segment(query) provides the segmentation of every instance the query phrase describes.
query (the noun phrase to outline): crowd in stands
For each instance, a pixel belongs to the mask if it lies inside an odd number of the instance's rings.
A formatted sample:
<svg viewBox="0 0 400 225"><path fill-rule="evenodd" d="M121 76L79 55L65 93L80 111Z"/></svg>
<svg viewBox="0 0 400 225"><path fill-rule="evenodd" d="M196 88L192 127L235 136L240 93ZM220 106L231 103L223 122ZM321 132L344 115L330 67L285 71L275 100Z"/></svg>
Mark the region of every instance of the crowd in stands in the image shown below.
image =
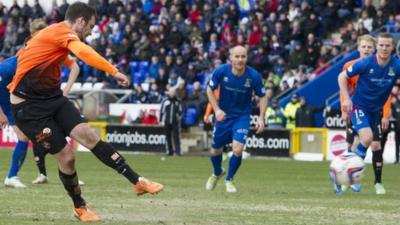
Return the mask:
<svg viewBox="0 0 400 225"><path fill-rule="evenodd" d="M260 0L247 11L241 9L238 1L206 0L99 0L95 6L97 10L97 24L87 42L97 51L130 77L136 94L130 101L134 103L160 103L166 90L170 87L175 87L179 98L186 106L198 109L199 119L207 101L204 90L207 82L214 68L228 61L228 48L238 44L246 46L249 51L249 64L255 68L262 74L267 90L272 97L278 94L298 87L317 76L329 66L329 61L353 46L358 36L375 30L386 25L393 31L400 31L400 2L396 0L381 0L377 7L373 5L371 0ZM5 57L13 55L29 35L28 24L32 19L45 17L48 24L62 21L68 5L66 0L60 5L55 4L50 14L46 15L37 0L34 6L28 6L27 1L22 5L14 5L6 9L0 2L0 56ZM105 74L80 62L81 69L80 82L104 82L108 88L118 88L117 84ZM67 69L63 68L63 75L68 74Z"/></svg>

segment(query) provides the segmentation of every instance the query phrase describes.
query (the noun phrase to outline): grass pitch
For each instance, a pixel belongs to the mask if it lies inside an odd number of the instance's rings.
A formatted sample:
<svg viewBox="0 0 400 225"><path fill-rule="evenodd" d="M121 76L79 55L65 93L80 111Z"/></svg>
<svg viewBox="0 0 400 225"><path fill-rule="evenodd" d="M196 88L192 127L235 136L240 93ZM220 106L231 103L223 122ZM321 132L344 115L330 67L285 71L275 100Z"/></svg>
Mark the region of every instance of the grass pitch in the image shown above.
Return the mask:
<svg viewBox="0 0 400 225"><path fill-rule="evenodd" d="M77 163L79 178L87 184L82 189L83 195L91 207L102 217L103 221L96 224L114 224L118 225L137 224L143 225L152 224L169 224L173 225L186 224L202 224L206 225L237 224L243 225L252 224L349 224L353 225L384 224L400 224L400 182L398 177L400 166L387 164L384 168L384 183L388 193L383 196L375 195L372 183L373 172L370 164L363 182L362 193L348 192L340 196L334 196L328 177L328 162L300 162L289 160L255 159L244 160L241 168L236 177L236 182L239 192L235 194L226 193L223 181L219 183L214 191L210 192L205 191L205 183L211 172L209 159L205 157L191 157L169 158L162 160L160 156L126 154L125 156L129 162L140 174L165 184L165 191L155 196L147 195L140 197L136 196L131 185L122 177L112 170L103 165L90 153L77 153ZM46 158L50 184L34 185L30 183L37 176L37 170L30 150L26 161L19 175L28 188L23 190L0 187L0 225L27 225L80 224L72 215L72 203L59 180L55 161L50 155ZM1 178L6 177L12 150L0 149L0 164Z"/></svg>

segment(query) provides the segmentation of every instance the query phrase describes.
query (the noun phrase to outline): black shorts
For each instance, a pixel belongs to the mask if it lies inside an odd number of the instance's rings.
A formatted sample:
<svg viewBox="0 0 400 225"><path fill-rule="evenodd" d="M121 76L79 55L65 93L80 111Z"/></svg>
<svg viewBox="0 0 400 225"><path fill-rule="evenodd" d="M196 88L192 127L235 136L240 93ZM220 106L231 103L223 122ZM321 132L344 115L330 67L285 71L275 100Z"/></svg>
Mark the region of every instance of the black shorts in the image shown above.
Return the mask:
<svg viewBox="0 0 400 225"><path fill-rule="evenodd" d="M71 130L77 125L81 123L87 122L76 107L65 97L63 96L55 99L45 100L38 102L27 101L17 104L11 106L13 116L17 125L24 134L39 148L44 151L52 154L56 154L64 148L67 143L65 138L70 135Z"/></svg>
<svg viewBox="0 0 400 225"><path fill-rule="evenodd" d="M346 125L346 141L351 145L353 144L354 140L354 136L359 135L352 129L352 125L351 121L347 124ZM373 141L380 141L382 138L382 127L380 122L375 126L374 126L372 130L373 136ZM381 121L380 119L379 121Z"/></svg>

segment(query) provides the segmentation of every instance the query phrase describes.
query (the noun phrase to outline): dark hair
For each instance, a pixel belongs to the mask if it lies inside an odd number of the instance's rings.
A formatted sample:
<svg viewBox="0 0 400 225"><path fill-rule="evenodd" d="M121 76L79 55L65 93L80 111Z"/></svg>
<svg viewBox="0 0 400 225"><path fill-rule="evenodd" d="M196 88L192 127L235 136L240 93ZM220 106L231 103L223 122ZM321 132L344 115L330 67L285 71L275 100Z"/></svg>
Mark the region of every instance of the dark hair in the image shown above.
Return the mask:
<svg viewBox="0 0 400 225"><path fill-rule="evenodd" d="M93 16L96 16L96 10L92 7L85 3L80 2L76 2L71 5L68 8L65 15L65 19L72 23L75 23L76 19L80 18L78 17L83 17L83 18L85 22L89 22Z"/></svg>
<svg viewBox="0 0 400 225"><path fill-rule="evenodd" d="M378 38L389 38L394 39L392 34L384 32L383 33L379 33Z"/></svg>

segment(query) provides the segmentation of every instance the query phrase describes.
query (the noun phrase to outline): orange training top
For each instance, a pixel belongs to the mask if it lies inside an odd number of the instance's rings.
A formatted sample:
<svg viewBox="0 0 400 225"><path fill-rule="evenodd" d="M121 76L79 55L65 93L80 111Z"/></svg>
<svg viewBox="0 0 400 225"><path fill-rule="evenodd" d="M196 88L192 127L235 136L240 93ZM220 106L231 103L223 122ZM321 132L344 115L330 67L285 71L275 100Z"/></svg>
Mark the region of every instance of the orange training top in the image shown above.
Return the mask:
<svg viewBox="0 0 400 225"><path fill-rule="evenodd" d="M19 52L18 57L17 71L12 81L8 86L10 92L21 98L35 100L39 100L48 99L63 95L60 89L61 79L61 63L66 62L67 66L72 64L68 59L69 50L89 65L105 71L114 75L118 70L97 53L90 47L81 42L76 32L69 26L67 22L61 22L49 26L40 31L29 40L24 50Z"/></svg>
<svg viewBox="0 0 400 225"><path fill-rule="evenodd" d="M348 86L350 92L348 93L351 95L353 94L356 88L356 85L358 81L358 75L350 78L347 78L347 82ZM391 103L391 96L389 96L383 107L383 116L384 118L388 118L390 117ZM348 62L343 66L343 70L347 70L350 66L357 62L360 59L356 59ZM340 95L340 102L342 106L342 104L344 100L344 97L341 92ZM342 113L343 113L343 109L341 108Z"/></svg>
<svg viewBox="0 0 400 225"><path fill-rule="evenodd" d="M205 113L203 119L204 123L210 123L210 121L208 121L208 117L213 113L213 109L211 104L210 101L207 105ZM217 90L213 90L215 91L213 92L215 96L217 101L219 100L219 89L215 89Z"/></svg>

